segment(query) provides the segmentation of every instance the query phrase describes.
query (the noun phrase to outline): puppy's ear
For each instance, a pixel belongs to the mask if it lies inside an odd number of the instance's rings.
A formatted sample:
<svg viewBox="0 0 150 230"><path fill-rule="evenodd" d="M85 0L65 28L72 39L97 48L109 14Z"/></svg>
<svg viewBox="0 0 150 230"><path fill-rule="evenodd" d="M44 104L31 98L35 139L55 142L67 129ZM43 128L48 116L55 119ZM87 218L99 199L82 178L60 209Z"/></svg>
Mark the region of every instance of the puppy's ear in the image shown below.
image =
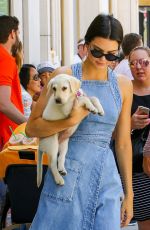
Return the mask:
<svg viewBox="0 0 150 230"><path fill-rule="evenodd" d="M47 87L47 95L51 95L52 93L53 79L52 79L48 82Z"/></svg>
<svg viewBox="0 0 150 230"><path fill-rule="evenodd" d="M81 85L81 81L76 78L72 76L70 76L68 80L69 80L69 82L72 93L75 93L80 89Z"/></svg>

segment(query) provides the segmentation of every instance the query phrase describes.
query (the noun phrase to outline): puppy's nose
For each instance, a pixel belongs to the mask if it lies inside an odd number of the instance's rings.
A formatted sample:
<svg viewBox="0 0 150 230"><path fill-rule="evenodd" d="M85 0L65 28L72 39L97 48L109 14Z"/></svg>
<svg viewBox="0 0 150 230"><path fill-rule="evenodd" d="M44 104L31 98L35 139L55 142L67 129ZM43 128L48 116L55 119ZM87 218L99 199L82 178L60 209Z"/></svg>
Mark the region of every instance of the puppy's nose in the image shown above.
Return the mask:
<svg viewBox="0 0 150 230"><path fill-rule="evenodd" d="M57 104L61 104L61 98L56 98L55 100Z"/></svg>

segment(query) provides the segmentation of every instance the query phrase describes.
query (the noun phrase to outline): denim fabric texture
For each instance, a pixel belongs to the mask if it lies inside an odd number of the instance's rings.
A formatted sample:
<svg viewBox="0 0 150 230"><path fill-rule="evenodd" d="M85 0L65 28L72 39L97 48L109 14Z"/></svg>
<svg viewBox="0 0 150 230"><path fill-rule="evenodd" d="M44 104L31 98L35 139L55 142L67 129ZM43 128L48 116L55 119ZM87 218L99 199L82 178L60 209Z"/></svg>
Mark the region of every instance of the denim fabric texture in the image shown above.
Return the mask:
<svg viewBox="0 0 150 230"><path fill-rule="evenodd" d="M120 209L121 203L120 198L123 194L121 182L116 165L113 154L110 148L110 140L118 118L121 109L122 103L120 94L115 74L110 70L108 70L108 81L82 81L82 90L89 96L95 96L99 98L105 112L105 116L101 116L90 114L82 121L74 135L70 138L68 151L65 165L68 173L65 177L65 186L60 186L56 185L51 174L50 170L48 170L45 179L44 187L43 187L37 212L30 228L32 230L120 230ZM82 80L82 64L74 64L72 68L73 75Z"/></svg>

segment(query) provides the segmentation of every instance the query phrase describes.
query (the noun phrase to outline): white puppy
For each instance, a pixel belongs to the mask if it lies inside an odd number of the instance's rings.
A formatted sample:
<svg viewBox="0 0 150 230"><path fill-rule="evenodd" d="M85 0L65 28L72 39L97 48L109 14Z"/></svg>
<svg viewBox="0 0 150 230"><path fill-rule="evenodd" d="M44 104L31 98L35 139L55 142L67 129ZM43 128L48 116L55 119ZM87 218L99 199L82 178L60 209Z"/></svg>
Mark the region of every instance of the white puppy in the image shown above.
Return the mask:
<svg viewBox="0 0 150 230"><path fill-rule="evenodd" d="M80 88L81 82L76 78L72 76L64 74L59 74L48 83L48 91L49 99L43 113L43 119L48 120L56 120L63 119L68 117L73 107L76 97L78 101L79 106L83 106L91 112L95 114L104 115L103 109L99 101L96 97L89 98L83 95L79 95L77 97L77 93ZM37 172L37 185L40 186L42 179L42 157L43 153L47 153L48 157L49 164L49 168L50 168L54 177L56 184L63 185L65 180L61 177L67 173L64 166L65 162L65 156L67 152L68 148L68 144L69 138L65 139L61 144L58 140L59 136L59 133L56 134L45 138L40 138L38 153ZM74 133L78 126L77 125L69 129L69 137Z"/></svg>

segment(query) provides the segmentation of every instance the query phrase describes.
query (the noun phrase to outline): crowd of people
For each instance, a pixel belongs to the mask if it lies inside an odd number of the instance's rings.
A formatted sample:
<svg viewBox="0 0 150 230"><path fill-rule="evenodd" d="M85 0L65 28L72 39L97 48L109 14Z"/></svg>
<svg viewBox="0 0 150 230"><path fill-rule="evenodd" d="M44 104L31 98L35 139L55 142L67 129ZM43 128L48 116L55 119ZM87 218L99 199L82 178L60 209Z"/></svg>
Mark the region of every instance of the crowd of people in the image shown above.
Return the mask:
<svg viewBox="0 0 150 230"><path fill-rule="evenodd" d="M150 108L150 49L143 46L141 35L134 33L123 35L123 29L119 21L110 15L100 14L91 22L86 32L84 39L80 39L77 44L77 52L71 66L57 68L48 61L40 63L37 67L30 63L24 64L24 56L23 45L19 38L19 22L16 17L8 16L0 16L0 128L0 152L8 141L12 133L10 129L14 130L19 125L27 121L26 134L30 137L46 137L59 132L65 136L68 128L80 123L76 132L70 137L69 146L66 162L66 166L68 173L65 178L65 185L61 187L56 185L49 169L47 172L36 215L29 229L36 230L52 229L57 230L95 229L104 230L117 230L128 225L133 217L137 221L139 230L150 230L150 177L143 172L141 161L134 169L132 162L132 149L131 136L142 132L146 126L149 132L150 117L139 112L139 106ZM88 95L98 97L106 115L99 117L90 113L86 109L79 107L76 102L68 119L56 121L45 121L42 116L47 100L47 82L60 73L72 75L79 79L82 83L82 88ZM4 195L3 183L1 180L0 187L1 199ZM115 140L115 149L111 148L112 139Z"/></svg>

